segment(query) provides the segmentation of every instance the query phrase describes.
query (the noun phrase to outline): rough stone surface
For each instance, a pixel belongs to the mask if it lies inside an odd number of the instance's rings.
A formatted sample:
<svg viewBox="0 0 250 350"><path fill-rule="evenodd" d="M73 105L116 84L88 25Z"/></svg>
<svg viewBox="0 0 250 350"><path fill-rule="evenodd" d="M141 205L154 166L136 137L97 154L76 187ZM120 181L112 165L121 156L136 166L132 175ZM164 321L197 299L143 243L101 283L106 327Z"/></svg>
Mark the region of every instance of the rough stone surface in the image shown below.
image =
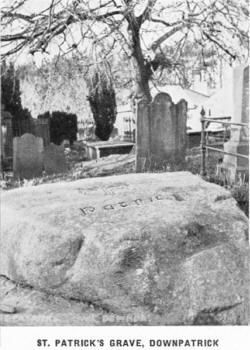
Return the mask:
<svg viewBox="0 0 250 350"><path fill-rule="evenodd" d="M28 285L47 293L80 300L99 307L106 311L125 318L129 315L147 319L147 324L248 324L248 277L247 220L227 191L186 172L162 174L136 174L81 180L70 183L51 184L13 190L2 194L2 216L0 274L14 281Z"/></svg>
<svg viewBox="0 0 250 350"><path fill-rule="evenodd" d="M16 308L11 305L2 303L0 305L0 313L4 313L11 314L16 313Z"/></svg>

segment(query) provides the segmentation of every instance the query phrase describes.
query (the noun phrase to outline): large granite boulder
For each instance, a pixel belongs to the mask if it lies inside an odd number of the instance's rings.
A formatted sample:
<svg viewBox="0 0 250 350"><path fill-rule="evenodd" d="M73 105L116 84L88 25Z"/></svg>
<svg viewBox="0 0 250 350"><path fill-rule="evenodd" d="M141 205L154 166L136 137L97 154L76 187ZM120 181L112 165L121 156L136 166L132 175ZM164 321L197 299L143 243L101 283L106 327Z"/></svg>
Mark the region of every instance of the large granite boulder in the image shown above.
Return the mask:
<svg viewBox="0 0 250 350"><path fill-rule="evenodd" d="M246 217L226 190L214 184L205 182L199 177L186 172L156 174L134 174L81 180L70 183L58 183L8 191L2 195L2 216L0 274L14 281L29 285L39 290L68 298L80 300L100 307L123 317L147 318L149 324L248 324L248 245L247 236L248 222Z"/></svg>

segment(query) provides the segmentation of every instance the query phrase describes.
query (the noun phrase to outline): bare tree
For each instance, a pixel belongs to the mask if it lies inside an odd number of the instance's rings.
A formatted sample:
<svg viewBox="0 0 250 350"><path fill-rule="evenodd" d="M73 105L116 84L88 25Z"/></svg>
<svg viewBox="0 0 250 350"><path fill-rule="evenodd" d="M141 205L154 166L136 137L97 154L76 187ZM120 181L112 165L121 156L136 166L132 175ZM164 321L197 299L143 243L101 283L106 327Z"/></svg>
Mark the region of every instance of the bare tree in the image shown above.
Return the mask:
<svg viewBox="0 0 250 350"><path fill-rule="evenodd" d="M247 0L90 0L48 0L49 6L39 12L31 12L29 5L29 0L15 0L2 7L1 13L2 33L2 57L12 55L28 48L30 53L33 54L38 51L47 52L52 45L57 45L60 52L86 51L90 46L100 60L106 59L110 54L125 54L132 64L133 79L135 84L135 97L151 100L149 81L159 69L168 68L174 68L178 65L187 43L195 43L197 52L197 46L202 51L209 48L224 57L228 57L233 60L247 56L248 34L247 24L249 15ZM171 56L167 57L163 49L165 44L173 47Z"/></svg>

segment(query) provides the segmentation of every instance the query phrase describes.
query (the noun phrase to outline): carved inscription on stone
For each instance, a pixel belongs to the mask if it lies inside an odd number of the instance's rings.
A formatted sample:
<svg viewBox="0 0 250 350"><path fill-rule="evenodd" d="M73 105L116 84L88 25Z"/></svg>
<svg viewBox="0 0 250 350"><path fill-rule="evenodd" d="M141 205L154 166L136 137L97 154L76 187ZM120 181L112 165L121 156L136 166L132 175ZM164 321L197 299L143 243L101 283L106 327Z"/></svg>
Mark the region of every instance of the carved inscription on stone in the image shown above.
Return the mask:
<svg viewBox="0 0 250 350"><path fill-rule="evenodd" d="M145 205L149 203L155 202L163 200L174 200L176 199L174 195L170 194L155 194L151 196L143 198L137 198L132 200L110 203L98 208L93 206L87 206L80 208L80 211L83 216L89 215L93 213L98 209L105 211L119 210L122 209L133 206L138 206Z"/></svg>

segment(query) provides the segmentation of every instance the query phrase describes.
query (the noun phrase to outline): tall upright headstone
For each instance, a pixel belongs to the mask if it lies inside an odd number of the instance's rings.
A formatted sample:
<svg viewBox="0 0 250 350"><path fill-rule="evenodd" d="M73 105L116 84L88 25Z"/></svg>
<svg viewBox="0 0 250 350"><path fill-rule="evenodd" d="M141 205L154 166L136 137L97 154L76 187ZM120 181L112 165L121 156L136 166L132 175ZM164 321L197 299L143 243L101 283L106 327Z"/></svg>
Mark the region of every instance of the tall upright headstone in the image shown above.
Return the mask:
<svg viewBox="0 0 250 350"><path fill-rule="evenodd" d="M47 174L50 174L63 173L67 171L67 167L66 160L64 152L64 148L63 145L58 146L52 143L50 145L46 146L43 153L43 157L44 169Z"/></svg>
<svg viewBox="0 0 250 350"><path fill-rule="evenodd" d="M2 103L1 106L1 146L0 150L1 160L1 165L10 167L12 163L13 151L13 143L12 122L12 116L9 112L5 111L5 107Z"/></svg>
<svg viewBox="0 0 250 350"><path fill-rule="evenodd" d="M20 137L15 137L13 142L14 150L13 166L14 170L14 177L21 179L29 179L41 176L43 171L43 139L39 137L35 137L34 135L26 133Z"/></svg>
<svg viewBox="0 0 250 350"><path fill-rule="evenodd" d="M137 136L136 167L137 172L160 169L177 164L179 165L185 161L186 139L187 102L183 99L176 104L174 104L170 96L165 93L158 93L155 97L151 104L147 104L145 101L141 101L138 105L137 118Z"/></svg>
<svg viewBox="0 0 250 350"><path fill-rule="evenodd" d="M233 74L233 102L234 106L233 111L232 122L239 123L249 124L249 65L236 67ZM231 135L230 139L224 146L224 150L228 152L241 154L245 155L249 155L249 130L247 127L239 126L232 126ZM240 157L236 157L231 155L225 155L223 161L222 168L226 170L229 177L232 182L237 181L237 177L244 177L249 175L249 163L248 159Z"/></svg>
<svg viewBox="0 0 250 350"><path fill-rule="evenodd" d="M45 118L34 119L33 117L33 134L38 137L42 137L43 139L44 147L49 145L50 144L50 140L49 123L49 119Z"/></svg>
<svg viewBox="0 0 250 350"><path fill-rule="evenodd" d="M150 106L144 99L138 103L137 111L136 132L136 172L142 172L149 168L150 152L150 114L151 116L150 110Z"/></svg>

